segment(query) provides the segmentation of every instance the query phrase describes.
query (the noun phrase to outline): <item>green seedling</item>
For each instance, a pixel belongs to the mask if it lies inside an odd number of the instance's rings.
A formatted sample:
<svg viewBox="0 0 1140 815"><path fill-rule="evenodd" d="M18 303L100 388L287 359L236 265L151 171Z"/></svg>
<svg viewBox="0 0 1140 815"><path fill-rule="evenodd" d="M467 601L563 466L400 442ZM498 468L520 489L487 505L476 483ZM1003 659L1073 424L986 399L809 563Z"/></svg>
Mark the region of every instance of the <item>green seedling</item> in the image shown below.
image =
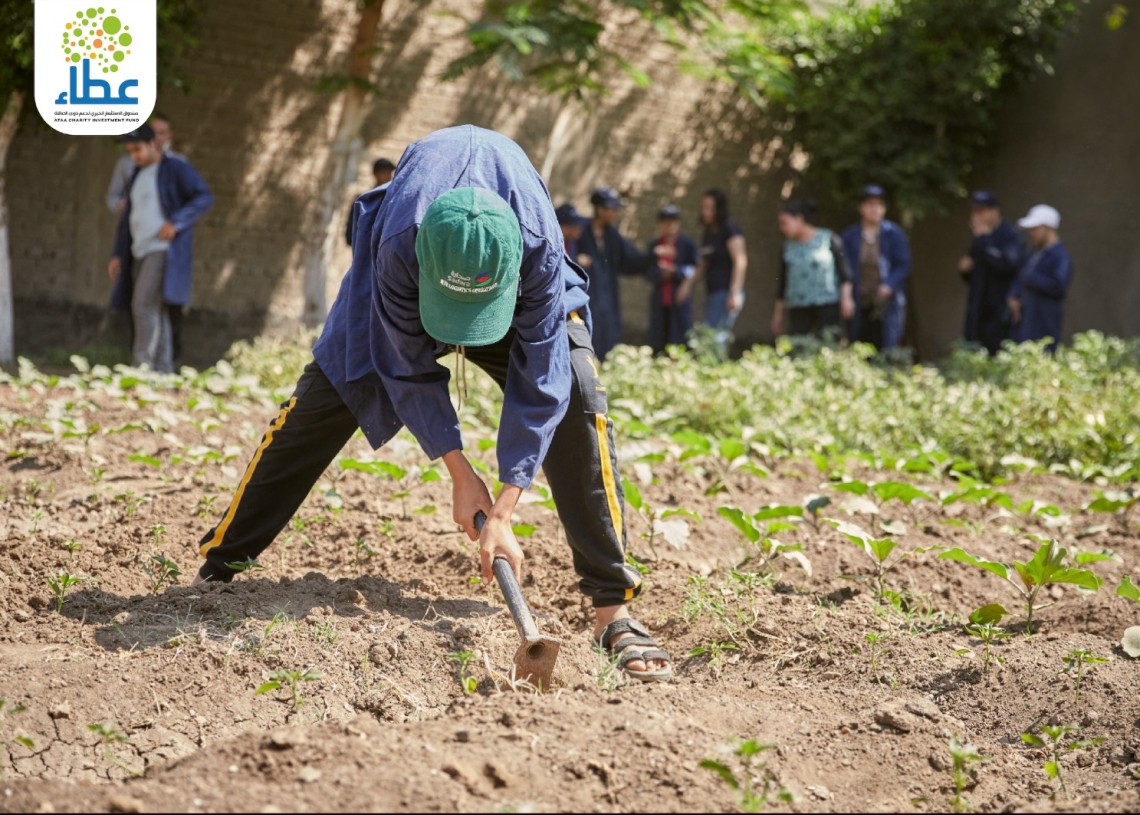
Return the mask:
<svg viewBox="0 0 1140 815"><path fill-rule="evenodd" d="M17 730L10 738L7 734L5 726L5 720L7 716L25 712L28 708L21 704L12 702L5 698L0 697L0 747L3 747L5 752L11 755L11 743L18 744L29 750L34 750L35 746L34 741L29 737ZM4 776L5 768L0 765L0 779Z"/></svg>
<svg viewBox="0 0 1140 815"><path fill-rule="evenodd" d="M103 479L106 473L106 468L93 468L85 471L88 476L89 482L92 487L98 486L98 485Z"/></svg>
<svg viewBox="0 0 1140 815"><path fill-rule="evenodd" d="M213 505L217 498L217 496L209 495L210 496L204 495L198 499L196 513L199 518L206 518L212 510Z"/></svg>
<svg viewBox="0 0 1140 815"><path fill-rule="evenodd" d="M448 661L455 665L460 685L465 695L471 695L475 693L478 685L477 679L471 675L471 667L475 659L475 653L469 650L463 650L448 654Z"/></svg>
<svg viewBox="0 0 1140 815"><path fill-rule="evenodd" d="M395 523L392 519L378 518L378 524L381 534L390 542L394 540L395 532Z"/></svg>
<svg viewBox="0 0 1140 815"><path fill-rule="evenodd" d="M168 585L176 585L181 574L180 567L173 561L167 558L164 553L157 553L152 555L144 565L144 570L150 580L150 594L158 594Z"/></svg>
<svg viewBox="0 0 1140 815"><path fill-rule="evenodd" d="M802 517L802 507L767 507L750 516L738 507L724 506L718 509L718 515L726 519L746 538L746 557L740 565L750 564L754 557L758 559L757 571L778 575L775 565L778 558L792 561L804 571L809 579L812 574L812 564L803 552L801 544L784 544L763 534L756 524L780 517Z"/></svg>
<svg viewBox="0 0 1140 815"><path fill-rule="evenodd" d="M68 551L68 561L69 565L73 564L75 556L82 546L82 544L74 540L69 540L62 544L62 547Z"/></svg>
<svg viewBox="0 0 1140 815"><path fill-rule="evenodd" d="M299 683L316 681L322 678L320 673L309 670L303 672L282 669L271 672L269 681L258 687L256 691L257 695L267 693L286 686L290 691L291 703L294 710L299 709L305 701L299 692Z"/></svg>
<svg viewBox="0 0 1140 815"><path fill-rule="evenodd" d="M709 670L719 679L729 653L740 651L737 643L731 640L722 640L716 637L712 637L704 643L695 647L688 652L686 656L690 658L705 658Z"/></svg>
<svg viewBox="0 0 1140 815"><path fill-rule="evenodd" d="M890 632L865 632L864 639L868 645L867 651L874 679L882 687L885 664L881 661L886 654L885 643L890 639ZM891 686L895 686L895 677L893 670L888 675Z"/></svg>
<svg viewBox="0 0 1140 815"><path fill-rule="evenodd" d="M359 576L361 572L361 564L362 558L366 558L370 559L378 554L377 552L370 548L364 538L359 538L354 543L354 563L356 574Z"/></svg>
<svg viewBox="0 0 1140 815"><path fill-rule="evenodd" d="M626 505L634 510L647 526L647 531L640 533L640 537L646 541L654 560L659 560L655 545L656 541L661 539L677 549L683 548L687 542L690 535L689 519L701 522L699 514L690 510L678 508L664 510L654 507L644 500L638 487L627 478L623 477L622 484Z"/></svg>
<svg viewBox="0 0 1140 815"><path fill-rule="evenodd" d="M66 593L73 586L81 582L82 578L71 575L66 572L61 572L56 575L50 576L47 579L48 584L52 591L57 607L57 613L61 613L63 604L67 601Z"/></svg>
<svg viewBox="0 0 1140 815"><path fill-rule="evenodd" d="M705 759L699 762L700 767L713 772L720 777L725 784L740 795L740 808L744 813L760 813L769 802L769 798L773 796L778 800L787 803L793 803L794 799L790 791L781 786L777 777L758 757L763 753L776 745L758 743L755 739L742 742L730 751L736 757L740 766L739 776L723 762L710 759Z"/></svg>
<svg viewBox="0 0 1140 815"><path fill-rule="evenodd" d="M983 755L971 744L962 745L956 735L952 735L947 745L947 749L951 759L951 765L947 771L954 786L955 792L949 801L951 808L954 812L963 812L972 810L973 806L962 794L974 784L969 768L970 763L984 761L987 757Z"/></svg>
<svg viewBox="0 0 1140 815"><path fill-rule="evenodd" d="M104 759L108 761L134 777L141 777L144 773L129 766L115 755L112 748L112 744L125 744L128 740L124 734L109 723L88 723L86 726L88 730L99 736L102 742Z"/></svg>
<svg viewBox="0 0 1140 815"><path fill-rule="evenodd" d="M1052 604L1037 605L1037 598L1042 589L1054 584L1070 584L1095 593L1103 583L1102 579L1090 570L1068 567L1064 563L1067 550L1051 540L1043 541L1031 560L1025 563L1013 562L1013 568L1004 564L973 556L958 547L940 554L939 558L965 563L992 573L1009 583L1021 596L1026 614L1026 632L1031 635L1034 613ZM1018 578L1017 582L1012 578L1015 573Z"/></svg>
<svg viewBox="0 0 1140 815"><path fill-rule="evenodd" d="M241 573L248 571L262 571L266 568L258 561L252 557L248 557L241 561L231 562L225 563L226 567L236 572Z"/></svg>
<svg viewBox="0 0 1140 815"><path fill-rule="evenodd" d="M334 623L330 621L326 623L315 625L313 629L315 637L329 646L335 646L340 634Z"/></svg>
<svg viewBox="0 0 1140 815"><path fill-rule="evenodd" d="M30 522L29 537L33 537L38 533L40 521L43 519L43 510L36 508L30 512Z"/></svg>
<svg viewBox="0 0 1140 815"><path fill-rule="evenodd" d="M161 546L167 532L166 527L161 524L154 524L149 529L154 545L157 547Z"/></svg>
<svg viewBox="0 0 1140 815"><path fill-rule="evenodd" d="M918 547L898 553L892 561L891 556L899 545L891 539L876 539L856 525L843 521L827 521L837 528L839 532L868 556L874 565L874 572L870 575L857 575L853 577L863 577L874 581L876 588L876 597L881 600L886 598L896 605L900 604L901 599L898 593L886 589L885 577L907 558L912 558L942 548L937 546L925 547Z"/></svg>
<svg viewBox="0 0 1140 815"><path fill-rule="evenodd" d="M1132 530L1131 515L1135 508L1140 502L1140 489L1131 486L1121 491L1113 491L1097 492L1097 498L1090 502L1085 510L1092 512L1106 513L1114 516L1119 520L1123 534L1130 535Z"/></svg>
<svg viewBox="0 0 1140 815"><path fill-rule="evenodd" d="M1070 741L1064 740L1068 733L1078 731L1076 726L1056 726L1042 725L1039 730L1048 737L1048 741L1036 734L1027 732L1021 734L1022 739L1026 744L1046 750L1050 756L1044 765L1044 771L1048 777L1057 781L1059 786L1053 793L1051 797L1055 798L1057 791L1062 792L1067 800L1069 796L1063 777L1061 765L1061 756L1066 753L1099 745L1105 741L1104 737L1087 740L1078 740Z"/></svg>
<svg viewBox="0 0 1140 815"><path fill-rule="evenodd" d="M869 498L880 508L890 501L895 500L904 506L915 526L919 526L930 513L923 515L916 505L918 501L936 501L935 497L929 493L906 482L888 481L871 484L857 480L850 480L831 485L835 490Z"/></svg>
<svg viewBox="0 0 1140 815"><path fill-rule="evenodd" d="M355 470L369 473L380 478L388 479L396 482L397 488L389 497L394 500L401 500L402 518L407 521L409 517L407 502L413 491L433 482L439 481L443 478L433 465L423 469L407 470L393 463L384 461L362 461L346 458L340 460L339 465L342 470Z"/></svg>
<svg viewBox="0 0 1140 815"><path fill-rule="evenodd" d="M1004 662L1003 658L991 653L993 642L1013 636L999 625L1002 618L1008 614L1004 607L996 603L983 606L971 613L965 629L967 633L980 639L984 644L983 673L987 673L991 659L996 660L999 664Z"/></svg>
<svg viewBox="0 0 1140 815"><path fill-rule="evenodd" d="M1075 688L1074 703L1078 703L1082 678L1087 675L1086 666L1108 663L1108 658L1094 653L1085 649L1070 649L1067 656L1061 657L1066 667L1060 673L1072 673L1075 680Z"/></svg>
<svg viewBox="0 0 1140 815"><path fill-rule="evenodd" d="M133 518L142 504L148 500L145 496L141 497L136 495L133 491L127 491L123 493L115 496L115 500L123 503L123 518L128 519Z"/></svg>

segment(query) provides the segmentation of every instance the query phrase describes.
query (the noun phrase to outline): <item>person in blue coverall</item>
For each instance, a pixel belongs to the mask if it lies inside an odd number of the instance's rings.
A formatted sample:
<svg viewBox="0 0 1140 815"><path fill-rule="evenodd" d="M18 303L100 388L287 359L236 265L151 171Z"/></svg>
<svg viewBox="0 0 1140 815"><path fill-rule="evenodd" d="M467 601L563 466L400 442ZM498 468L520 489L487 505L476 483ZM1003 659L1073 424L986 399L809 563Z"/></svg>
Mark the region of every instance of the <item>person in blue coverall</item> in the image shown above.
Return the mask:
<svg viewBox="0 0 1140 815"><path fill-rule="evenodd" d="M1073 276L1073 265L1067 250L1058 235L1060 216L1056 209L1047 205L1038 205L1031 208L1026 216L1018 221L1018 225L1027 231L1032 250L1023 263L1009 291L1008 303L1013 325L1013 339L1018 342L1036 341L1051 338L1048 350L1053 353L1062 337L1064 301Z"/></svg>
<svg viewBox="0 0 1140 815"><path fill-rule="evenodd" d="M190 303L192 287L194 225L213 205L213 196L202 177L185 159L163 151L152 128L145 123L121 138L136 168L127 183L126 198L107 272L114 283L110 308L131 312L133 329L132 351L135 364L163 372L173 371L176 341L172 313Z"/></svg>
<svg viewBox="0 0 1140 815"><path fill-rule="evenodd" d="M355 204L353 260L306 370L260 443L222 520L202 538L199 552L205 559L196 580L231 580L243 564L268 547L357 428L378 449L406 425L431 460L442 458L453 480L453 516L472 540L479 540L483 580L492 580L492 558L503 556L520 577L523 554L512 530L512 514L521 495L543 467L570 545L581 591L592 599L596 614L595 639L628 675L644 680L665 680L671 677L670 658L625 607L643 589L640 573L626 563L624 502L605 390L598 377L589 334L591 315L584 276L564 253L564 241L546 187L521 148L503 135L469 125L434 132L406 149L381 204L375 191L363 194ZM459 422L448 392L449 370L437 360L452 352L482 367L505 391L497 445L502 492L494 499L464 454ZM480 511L487 517L480 533L475 524Z"/></svg>
<svg viewBox="0 0 1140 815"><path fill-rule="evenodd" d="M622 329L619 277L644 274L648 260L617 228L614 223L623 204L619 195L612 188L598 187L592 194L590 199L595 211L592 221L585 225L578 241L578 261L588 276L590 307L594 322L592 336L595 353L602 360L621 341Z"/></svg>
<svg viewBox="0 0 1140 815"><path fill-rule="evenodd" d="M958 269L968 289L964 335L965 341L982 345L992 355L997 353L1003 341L1009 338L1011 326L1007 304L1009 288L1025 256L1024 242L1017 228L1002 218L997 197L991 191L979 190L971 194L970 228L974 236L967 253L959 260Z"/></svg>
<svg viewBox="0 0 1140 815"><path fill-rule="evenodd" d="M898 346L902 341L905 326L906 306L906 282L911 270L910 248L905 234L899 225L886 219L887 197L883 187L872 183L862 190L859 207L860 221L844 231L842 237L845 252L852 275L852 294L856 307L853 319L848 321L848 336L850 340L870 343L879 349Z"/></svg>

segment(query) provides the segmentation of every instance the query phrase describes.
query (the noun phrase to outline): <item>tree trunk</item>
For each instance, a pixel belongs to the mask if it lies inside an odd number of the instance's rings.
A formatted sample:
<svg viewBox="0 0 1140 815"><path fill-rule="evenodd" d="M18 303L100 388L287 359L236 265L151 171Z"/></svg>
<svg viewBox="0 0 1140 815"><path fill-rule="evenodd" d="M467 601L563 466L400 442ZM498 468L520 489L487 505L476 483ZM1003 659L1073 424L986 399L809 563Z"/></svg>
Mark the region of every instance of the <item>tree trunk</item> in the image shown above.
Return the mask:
<svg viewBox="0 0 1140 815"><path fill-rule="evenodd" d="M305 235L303 255L304 277L303 281L304 303L302 318L306 326L312 327L321 324L327 315L327 271L333 247L341 232L334 220L344 196L360 147L360 129L366 114L374 42L379 28L384 0L372 0L364 6L358 21L353 44L348 59L348 81L336 133L328 152L320 177L318 199Z"/></svg>
<svg viewBox="0 0 1140 815"><path fill-rule="evenodd" d="M17 129L24 101L24 92L14 91L10 95L0 121L0 365L8 365L14 361L14 309L11 264L5 184L7 155Z"/></svg>

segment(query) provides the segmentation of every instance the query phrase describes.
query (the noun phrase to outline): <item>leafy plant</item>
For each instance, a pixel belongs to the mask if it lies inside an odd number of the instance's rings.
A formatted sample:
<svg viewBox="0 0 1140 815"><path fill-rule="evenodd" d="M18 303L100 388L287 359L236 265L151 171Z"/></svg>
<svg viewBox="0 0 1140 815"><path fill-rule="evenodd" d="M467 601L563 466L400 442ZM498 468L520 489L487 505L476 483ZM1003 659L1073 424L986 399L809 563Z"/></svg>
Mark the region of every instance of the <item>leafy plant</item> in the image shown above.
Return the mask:
<svg viewBox="0 0 1140 815"><path fill-rule="evenodd" d="M787 559L797 564L810 579L812 572L812 564L803 552L802 544L784 544L772 538L764 536L756 526L756 522L762 522L775 517L800 517L802 510L798 507L783 507L762 509L751 517L738 507L723 506L718 509L718 515L726 519L745 537L746 543L754 552L759 561L757 570L777 574L774 564L777 558ZM749 553L742 565L749 563L754 555ZM788 510L788 515L782 515L784 510Z"/></svg>
<svg viewBox="0 0 1140 815"><path fill-rule="evenodd" d="M647 531L640 533L640 537L645 540L655 561L658 557L654 542L659 538L664 540L676 549L682 548L688 541L690 530L687 519L701 521L700 516L695 512L681 508L677 508L662 510L651 505L643 499L639 488L627 478L623 477L622 484L626 505L634 510L647 526Z"/></svg>
<svg viewBox="0 0 1140 815"><path fill-rule="evenodd" d="M378 554L377 552L369 547L367 541L363 538L358 538L354 543L354 564L356 573L359 577L361 570L361 561L362 557L370 559Z"/></svg>
<svg viewBox="0 0 1140 815"><path fill-rule="evenodd" d="M27 707L19 703L15 703L0 696L0 747L10 754L10 743L14 742L32 751L35 747L34 741L29 737L17 731L10 737L6 734L5 723L6 716L25 712ZM4 777L5 768L0 765L0 778Z"/></svg>
<svg viewBox="0 0 1140 815"><path fill-rule="evenodd" d="M57 613L61 613L63 604L67 601L66 593L73 586L81 582L82 578L71 575L66 572L61 572L47 578L48 584L52 591L56 604Z"/></svg>
<svg viewBox="0 0 1140 815"><path fill-rule="evenodd" d="M402 518L406 521L409 517L407 502L413 491L433 482L439 481L443 478L434 466L407 470L396 464L385 461L362 461L343 457L338 463L342 470L355 470L368 473L378 477L395 481L398 488L388 496L394 500L400 500L402 509Z"/></svg>
<svg viewBox="0 0 1140 815"><path fill-rule="evenodd" d="M62 544L62 547L68 551L68 561L69 565L73 564L76 553L82 548L82 544L74 540L68 540Z"/></svg>
<svg viewBox="0 0 1140 815"><path fill-rule="evenodd" d="M243 573L247 571L264 571L266 567L253 557L248 557L241 561L229 562L225 564L226 567L238 573Z"/></svg>
<svg viewBox="0 0 1140 815"><path fill-rule="evenodd" d="M86 728L100 737L103 748L103 758L134 777L141 777L144 773L131 767L124 762L113 752L112 744L127 744L127 737L110 723L87 723Z"/></svg>
<svg viewBox="0 0 1140 815"><path fill-rule="evenodd" d="M1130 535L1132 530L1131 515L1135 508L1140 502L1140 489L1131 486L1123 490L1098 492L1096 499L1089 503L1085 510L1092 512L1106 513L1115 516L1119 521L1123 534Z"/></svg>
<svg viewBox="0 0 1140 815"><path fill-rule="evenodd" d="M1061 757L1066 753L1098 745L1105 741L1104 737L1087 740L1066 740L1067 734L1078 731L1077 727L1060 725L1056 726L1042 725L1039 730L1047 737L1048 741L1035 733L1029 732L1022 733L1021 737L1026 744L1046 750L1050 756L1044 765L1044 771L1049 778L1057 780L1059 786L1053 793L1054 799L1058 790L1063 792L1067 799L1069 795L1062 775Z"/></svg>
<svg viewBox="0 0 1140 815"><path fill-rule="evenodd" d="M476 692L478 681L471 673L471 667L475 659L475 653L469 650L462 650L448 654L448 660L456 666L457 675L464 694L471 695Z"/></svg>
<svg viewBox="0 0 1140 815"><path fill-rule="evenodd" d="M960 548L954 548L939 555L939 558L965 563L996 575L1010 584L1022 598L1026 615L1026 633L1032 634L1033 613L1051 604L1037 605L1038 594L1048 586L1055 584L1070 584L1089 591L1097 591L1103 583L1102 579L1090 570L1065 566L1066 549L1057 545L1056 541L1043 541L1030 561L1024 563L1015 561L1012 568L1004 564L971 555ZM1012 579L1015 573L1019 580Z"/></svg>
<svg viewBox="0 0 1140 815"><path fill-rule="evenodd" d="M888 539L876 539L856 525L841 521L828 521L834 525L843 536L853 543L871 559L875 571L868 577L875 582L877 599L886 598L897 604L900 599L898 593L888 590L885 583L885 577L907 558L913 558L942 547L937 546L925 547L918 547L900 552L892 561L891 556L899 546L895 541Z"/></svg>
<svg viewBox="0 0 1140 815"><path fill-rule="evenodd" d="M1074 703L1078 703L1082 678L1087 675L1086 666L1106 663L1108 658L1094 653L1086 649L1069 649L1068 655L1061 657L1066 667L1061 673L1072 673L1075 681L1075 688Z"/></svg>
<svg viewBox="0 0 1140 815"><path fill-rule="evenodd" d="M180 567L173 561L167 558L164 553L154 553L144 565L144 570L150 580L150 594L158 594L166 585L176 585L181 574Z"/></svg>
<svg viewBox="0 0 1140 815"><path fill-rule="evenodd" d="M864 632L864 639L867 644L867 652L875 682L881 686L885 666L882 661L887 652L885 644L890 638L890 632ZM896 682L893 669L887 674L892 688Z"/></svg>
<svg viewBox="0 0 1140 815"><path fill-rule="evenodd" d="M951 764L947 771L955 788L955 793L949 802L952 810L956 812L970 811L973 807L963 794L974 783L969 768L969 764L986 760L986 756L982 755L972 744L962 745L956 735L952 735L947 745L947 749L951 759Z"/></svg>
<svg viewBox="0 0 1140 815"><path fill-rule="evenodd" d="M984 655L982 672L987 674L991 658L1000 663L1004 661L1000 656L993 655L991 650L994 642L1013 636L998 624L1008 613L1001 604L993 603L981 607L972 612L969 617L969 622L965 630L970 634L982 640L984 647Z"/></svg>
<svg viewBox="0 0 1140 815"><path fill-rule="evenodd" d="M323 678L320 673L310 670L302 672L294 670L279 669L272 672L269 680L258 687L255 693L258 695L266 693L285 687L289 689L292 707L297 710L306 702L299 693L299 685L304 682L312 682Z"/></svg>
<svg viewBox="0 0 1140 815"><path fill-rule="evenodd" d="M735 757L740 766L739 775L723 762L706 758L698 763L701 768L714 772L728 786L740 795L740 809L747 813L759 813L767 805L771 796L783 802L792 803L793 797L790 791L781 786L777 777L759 758L763 753L776 745L760 743L754 740L746 740L731 749L731 755Z"/></svg>

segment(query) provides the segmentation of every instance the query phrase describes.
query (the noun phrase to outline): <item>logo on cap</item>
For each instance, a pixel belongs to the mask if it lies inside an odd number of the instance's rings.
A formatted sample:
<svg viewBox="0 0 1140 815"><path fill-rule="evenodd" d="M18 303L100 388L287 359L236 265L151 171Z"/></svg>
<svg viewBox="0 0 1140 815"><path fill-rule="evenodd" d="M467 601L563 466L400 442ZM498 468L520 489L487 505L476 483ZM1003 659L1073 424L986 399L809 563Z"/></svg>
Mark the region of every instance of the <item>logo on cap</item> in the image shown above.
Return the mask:
<svg viewBox="0 0 1140 815"><path fill-rule="evenodd" d="M476 286L485 286L491 281L491 277L489 273L484 273L479 276L474 281Z"/></svg>

